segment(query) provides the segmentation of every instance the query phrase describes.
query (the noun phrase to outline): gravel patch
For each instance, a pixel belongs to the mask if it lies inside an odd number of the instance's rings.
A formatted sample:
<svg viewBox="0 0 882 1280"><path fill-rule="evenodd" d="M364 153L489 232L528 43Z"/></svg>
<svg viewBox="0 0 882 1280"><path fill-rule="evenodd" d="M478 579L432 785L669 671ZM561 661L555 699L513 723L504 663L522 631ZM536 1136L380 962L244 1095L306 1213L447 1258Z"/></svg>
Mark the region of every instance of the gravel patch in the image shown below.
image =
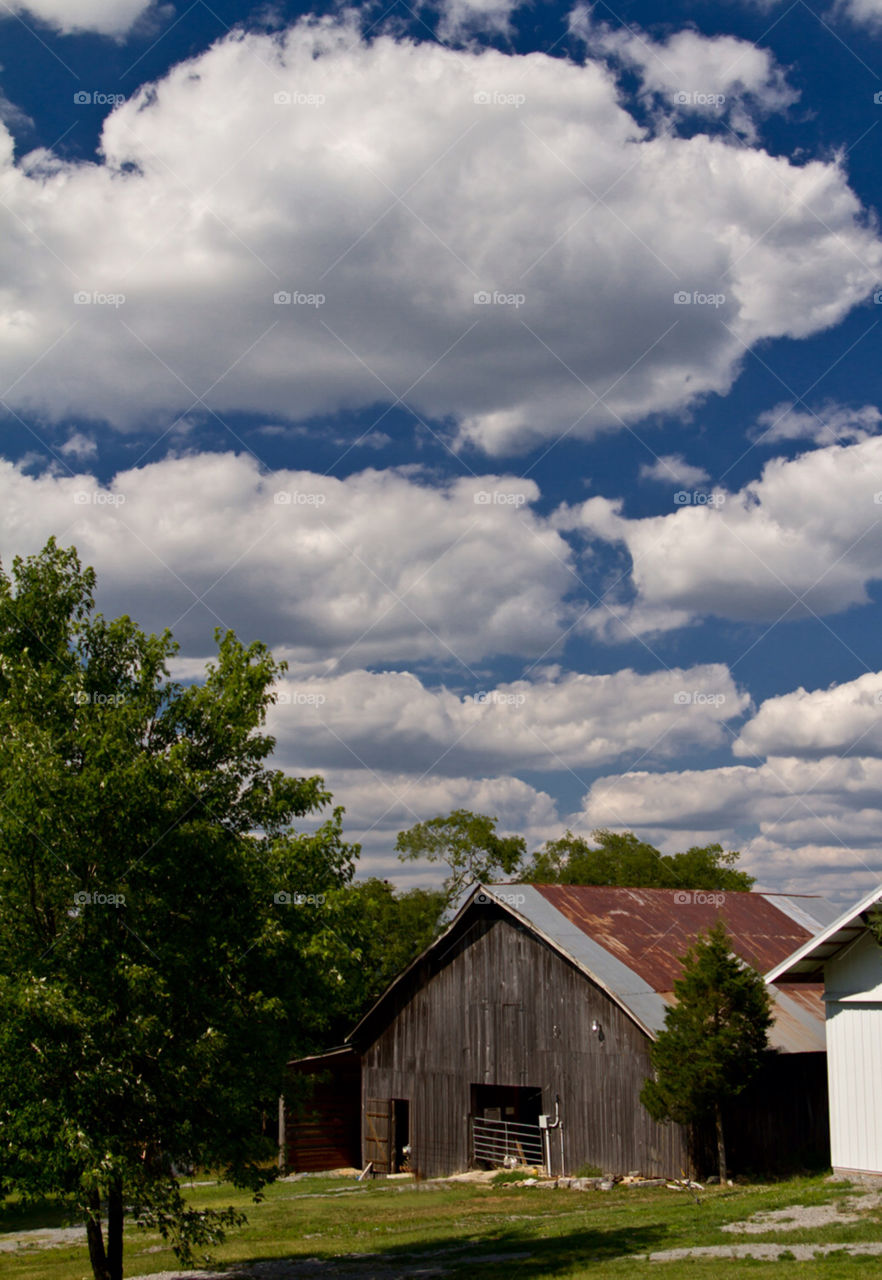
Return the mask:
<svg viewBox="0 0 882 1280"><path fill-rule="evenodd" d="M43 1228L0 1235L0 1253L16 1252L20 1250L59 1247L69 1244L78 1244L87 1242L85 1228L80 1226L60 1228Z"/></svg>
<svg viewBox="0 0 882 1280"><path fill-rule="evenodd" d="M723 1225L721 1231L737 1234L756 1234L772 1231L791 1231L807 1228L815 1228L857 1222L866 1211L878 1208L882 1205L882 1193L851 1195L836 1203L813 1206L795 1205L776 1210L755 1212L748 1220Z"/></svg>
<svg viewBox="0 0 882 1280"><path fill-rule="evenodd" d="M682 1261L688 1259L717 1258L738 1259L749 1258L767 1261L776 1261L783 1255L794 1258L799 1261L810 1261L816 1258L838 1253L850 1256L882 1256L882 1241L874 1242L859 1242L847 1244L788 1244L764 1243L722 1245L664 1250L645 1254L631 1255L636 1259L648 1260L652 1262Z"/></svg>

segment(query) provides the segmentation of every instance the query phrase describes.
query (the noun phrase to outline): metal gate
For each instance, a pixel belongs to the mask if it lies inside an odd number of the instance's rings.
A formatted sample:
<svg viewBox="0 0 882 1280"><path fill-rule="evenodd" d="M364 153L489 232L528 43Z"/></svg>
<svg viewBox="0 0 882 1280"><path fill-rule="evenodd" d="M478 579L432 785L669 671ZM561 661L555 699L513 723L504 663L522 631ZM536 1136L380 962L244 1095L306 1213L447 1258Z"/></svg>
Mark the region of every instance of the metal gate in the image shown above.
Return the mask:
<svg viewBox="0 0 882 1280"><path fill-rule="evenodd" d="M502 1167L523 1166L545 1166L542 1132L539 1126L508 1121L473 1117L473 1157L475 1162L483 1162Z"/></svg>

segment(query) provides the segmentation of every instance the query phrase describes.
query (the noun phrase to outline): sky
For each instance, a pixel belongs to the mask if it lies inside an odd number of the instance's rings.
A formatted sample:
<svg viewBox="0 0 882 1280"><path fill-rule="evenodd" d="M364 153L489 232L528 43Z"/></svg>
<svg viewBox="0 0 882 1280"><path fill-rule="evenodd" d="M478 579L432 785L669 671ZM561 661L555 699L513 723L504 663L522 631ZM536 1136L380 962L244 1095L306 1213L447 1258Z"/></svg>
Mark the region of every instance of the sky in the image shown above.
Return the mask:
<svg viewBox="0 0 882 1280"><path fill-rule="evenodd" d="M882 372L879 361L882 308L882 0L685 0L667 5L453 0L344 6L221 0L0 0L0 559L36 552L52 534L97 569L99 608L177 636L176 677L200 679L218 626L267 643L289 666L268 719L281 768L324 776L363 850L360 870L406 886L437 882L439 871L398 862L396 832L460 806L493 815L532 850L567 831L632 830L667 853L713 841L735 850L763 890L823 894L844 906L882 880Z"/></svg>

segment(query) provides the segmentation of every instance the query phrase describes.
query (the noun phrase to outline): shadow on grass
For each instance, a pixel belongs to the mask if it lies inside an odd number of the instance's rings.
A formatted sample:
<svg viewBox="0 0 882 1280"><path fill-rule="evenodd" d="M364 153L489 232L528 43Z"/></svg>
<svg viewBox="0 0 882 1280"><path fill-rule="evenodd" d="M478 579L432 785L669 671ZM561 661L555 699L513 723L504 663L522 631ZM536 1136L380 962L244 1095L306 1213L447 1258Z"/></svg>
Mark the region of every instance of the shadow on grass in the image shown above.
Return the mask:
<svg viewBox="0 0 882 1280"><path fill-rule="evenodd" d="M30 1230L83 1225L74 1208L54 1200L41 1200L24 1204L15 1197L0 1202L0 1233L4 1234Z"/></svg>
<svg viewBox="0 0 882 1280"><path fill-rule="evenodd" d="M355 1280L409 1280L416 1276L448 1278L471 1276L477 1272L483 1280L510 1280L514 1277L552 1277L569 1273L576 1266L647 1253L669 1239L669 1229L661 1223L608 1229L577 1228L549 1237L541 1237L513 1228L494 1232L482 1238L452 1243L436 1242L424 1247L402 1246L371 1254L359 1253L337 1255L331 1258L293 1256L285 1260L254 1257L236 1264L232 1274L277 1280Z"/></svg>

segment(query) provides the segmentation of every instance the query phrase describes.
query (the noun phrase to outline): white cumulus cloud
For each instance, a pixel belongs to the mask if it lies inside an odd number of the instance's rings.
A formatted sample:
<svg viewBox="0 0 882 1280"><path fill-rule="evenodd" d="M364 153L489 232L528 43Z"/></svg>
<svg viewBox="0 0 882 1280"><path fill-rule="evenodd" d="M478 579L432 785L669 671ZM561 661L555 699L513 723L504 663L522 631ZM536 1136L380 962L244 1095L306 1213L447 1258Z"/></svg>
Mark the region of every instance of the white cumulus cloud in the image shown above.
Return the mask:
<svg viewBox="0 0 882 1280"><path fill-rule="evenodd" d="M64 34L91 32L118 38L128 32L135 24L153 6L153 0L6 0L0 8L0 18L20 14L34 18Z"/></svg>
<svg viewBox="0 0 882 1280"><path fill-rule="evenodd" d="M218 414L247 410L288 421L393 401L451 424L460 441L507 453L568 432L576 437L687 406L709 391L726 392L749 345L776 336L804 337L834 324L871 291L882 269L882 247L838 161L799 164L717 137L652 136L624 110L614 77L603 58L579 66L548 55L448 49L380 36L367 43L351 19L307 20L276 36L236 32L115 108L105 121L100 163L71 162L42 151L14 161L11 138L1 133L0 389L15 410L53 418L105 419L123 428L208 406Z"/></svg>
<svg viewBox="0 0 882 1280"><path fill-rule="evenodd" d="M882 576L882 439L875 437L853 445L825 447L791 460L778 458L767 463L760 479L734 494L673 495L682 504L670 514L631 520L622 514L622 502L596 497L557 518L560 527L581 527L599 540L623 544L631 559L630 583L637 599L592 614L591 625L615 635L619 620L633 630L662 630L684 625L691 617L709 615L751 621L834 613L868 600L868 585Z"/></svg>

